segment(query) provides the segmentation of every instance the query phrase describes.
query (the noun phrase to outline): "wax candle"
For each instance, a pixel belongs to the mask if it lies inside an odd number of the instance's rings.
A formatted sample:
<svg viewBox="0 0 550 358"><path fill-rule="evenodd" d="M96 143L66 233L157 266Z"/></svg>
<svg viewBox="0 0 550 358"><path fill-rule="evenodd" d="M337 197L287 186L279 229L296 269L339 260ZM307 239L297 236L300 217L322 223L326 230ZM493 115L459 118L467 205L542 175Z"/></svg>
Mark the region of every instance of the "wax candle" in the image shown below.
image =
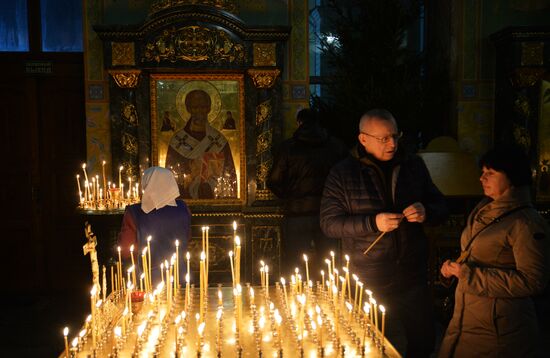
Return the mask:
<svg viewBox="0 0 550 358"><path fill-rule="evenodd" d="M176 282L176 288L179 289L179 240L175 239L176 253L175 270Z"/></svg>
<svg viewBox="0 0 550 358"><path fill-rule="evenodd" d="M320 271L322 278L322 288L324 292L324 288L325 282L323 281L325 281L324 277L325 275L324 270L322 270Z"/></svg>
<svg viewBox="0 0 550 358"><path fill-rule="evenodd" d="M303 254L303 258L305 262L306 274L306 281L309 282L309 275L308 260L308 256L305 254Z"/></svg>
<svg viewBox="0 0 550 358"><path fill-rule="evenodd" d="M148 280L151 287L150 287L152 290L152 275L151 270L152 266L151 255L151 250L150 243L152 239L152 237L150 234L147 238L147 244L148 262L148 273L149 277Z"/></svg>
<svg viewBox="0 0 550 358"><path fill-rule="evenodd" d="M380 304L379 309L382 313L381 322L381 344L382 350L384 349L384 345L385 327L385 313L386 311L384 306Z"/></svg>
<svg viewBox="0 0 550 358"><path fill-rule="evenodd" d="M104 159L102 162L102 166L103 184L103 188L107 196L108 187L107 186L105 171L105 166L106 162Z"/></svg>
<svg viewBox="0 0 550 358"><path fill-rule="evenodd" d="M239 236L235 236L236 253L235 254L235 274L236 284L240 284L240 260L241 248L241 244Z"/></svg>
<svg viewBox="0 0 550 358"><path fill-rule="evenodd" d="M120 166L119 169L119 189L123 190L122 189L122 184L121 173L123 169L123 166ZM122 196L123 195L123 191L121 191Z"/></svg>
<svg viewBox="0 0 550 358"><path fill-rule="evenodd" d="M131 245L130 248L131 258L132 266L136 267L135 266L134 253L134 245ZM136 288L136 275L135 271L137 271L134 269L132 272L132 283Z"/></svg>
<svg viewBox="0 0 550 358"><path fill-rule="evenodd" d="M63 331L64 340L65 350L65 357L68 358L69 356L69 351L68 340L67 338L69 330L68 327L65 327Z"/></svg>

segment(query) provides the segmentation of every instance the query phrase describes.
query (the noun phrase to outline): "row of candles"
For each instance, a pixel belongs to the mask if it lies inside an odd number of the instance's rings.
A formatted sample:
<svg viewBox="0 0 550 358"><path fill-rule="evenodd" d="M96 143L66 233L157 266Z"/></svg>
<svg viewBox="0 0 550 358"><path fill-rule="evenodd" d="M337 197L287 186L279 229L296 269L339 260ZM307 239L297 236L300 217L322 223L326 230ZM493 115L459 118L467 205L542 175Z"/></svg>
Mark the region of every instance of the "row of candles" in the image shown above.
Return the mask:
<svg viewBox="0 0 550 358"><path fill-rule="evenodd" d="M351 355L366 355L373 345L376 352L384 351L385 317L386 311L383 305L378 305L371 291L366 289L358 277L349 273L349 257L345 255L346 265L339 270L336 266L334 251L325 261L329 271L320 270L321 280L314 288L310 273L308 256L303 254L306 281L297 267L288 284L283 276L275 285L275 293L270 295L270 267L260 260L260 286L255 289L246 283L246 291L240 281L240 240L236 233L236 223L234 223L234 252L229 253L232 270L232 288L227 288L233 297L233 317L224 312L222 289L218 288L218 303L215 312L216 325L206 325L213 320L213 311L208 310L209 293L214 293L208 284L209 250L209 227L202 227L202 249L199 267L198 308L194 316L195 289L189 283L190 253L186 253L187 265L185 291L181 290L179 282L179 242L175 240L175 251L170 260L165 260L161 265L161 282L152 290L150 237L142 251L140 290L136 289L136 262L133 247L130 251L132 266L126 270L126 278L122 277L122 261L119 253L116 272L111 268L111 294L106 298L106 275L103 269L103 300L99 300L99 288L94 286L91 292L91 314L84 327L72 341L72 349L68 345L68 328L63 331L67 357L91 353L97 356L116 356L130 352L136 356L161 355L181 357L195 352L198 358L204 353L214 351L220 356L230 348L234 355L242 356L243 349L255 348L259 353L272 351L282 358L283 346L292 344L304 355L304 343L309 339L309 350L318 356L339 355L346 350ZM137 292L143 295L143 307L139 312L134 301ZM223 333L228 321L234 336L224 341ZM215 326L212 344L205 339L205 330ZM244 304L243 296L248 296L248 305ZM363 303L363 291L369 297ZM353 282L356 294L351 295ZM272 342L271 346L265 346L264 341ZM291 347L287 354L294 356ZM283 335L291 339L285 341Z"/></svg>
<svg viewBox="0 0 550 358"><path fill-rule="evenodd" d="M128 186L126 192L122 177L122 172L124 167L120 166L118 172L118 188L114 182L107 181L105 169L106 161L102 161L102 181L98 175L92 175L90 180L88 176L87 166L84 162L81 167L84 175L82 184L80 174L76 175L77 186L79 198L79 207L83 209L94 210L107 210L124 208L125 206L139 201L140 199L139 182L132 182L131 176L128 176Z"/></svg>

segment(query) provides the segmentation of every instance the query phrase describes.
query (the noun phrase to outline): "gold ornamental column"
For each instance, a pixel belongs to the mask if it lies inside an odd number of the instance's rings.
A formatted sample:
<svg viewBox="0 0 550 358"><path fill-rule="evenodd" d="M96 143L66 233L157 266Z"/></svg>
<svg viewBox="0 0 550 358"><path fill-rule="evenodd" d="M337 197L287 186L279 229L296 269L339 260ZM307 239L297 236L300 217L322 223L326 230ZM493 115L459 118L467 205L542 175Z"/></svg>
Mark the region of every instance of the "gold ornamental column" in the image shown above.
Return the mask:
<svg viewBox="0 0 550 358"><path fill-rule="evenodd" d="M258 91L258 100L256 106L255 124L256 130L256 180L257 187L256 192L256 200L273 200L274 196L266 185L267 178L273 162L271 154L273 135L274 108L277 108L275 101L273 90L275 84L280 73L280 69L249 69L248 73L252 80L255 87ZM273 57L274 55L274 45L273 47ZM255 48L255 56L256 54L256 46Z"/></svg>
<svg viewBox="0 0 550 358"><path fill-rule="evenodd" d="M111 96L111 114L113 162L119 165L113 171L118 171L121 165L123 168L123 182L125 185L125 192L128 187L127 179L131 178L133 183L140 179L138 149L138 134L139 118L136 106L136 96L135 92L139 82L140 70L132 69L112 69L108 71L112 79L111 89L116 96Z"/></svg>

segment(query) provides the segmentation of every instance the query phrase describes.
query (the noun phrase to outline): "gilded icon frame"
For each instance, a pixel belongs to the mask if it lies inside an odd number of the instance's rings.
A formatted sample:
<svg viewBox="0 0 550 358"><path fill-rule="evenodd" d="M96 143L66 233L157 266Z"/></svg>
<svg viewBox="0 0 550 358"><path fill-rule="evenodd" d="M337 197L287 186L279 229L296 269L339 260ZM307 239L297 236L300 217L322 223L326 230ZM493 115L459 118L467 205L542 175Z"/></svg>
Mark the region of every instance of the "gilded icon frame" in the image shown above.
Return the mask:
<svg viewBox="0 0 550 358"><path fill-rule="evenodd" d="M151 125L151 149L153 165L166 166L173 170L183 198L190 204L241 204L246 202L246 186L245 138L244 123L245 113L244 74L151 74L150 79ZM190 121L191 115L189 111L196 112L200 105L200 100L191 100L187 103L187 95L192 91L205 93L210 100L205 128L201 135L191 131L196 120ZM229 146L230 155L226 151Z"/></svg>

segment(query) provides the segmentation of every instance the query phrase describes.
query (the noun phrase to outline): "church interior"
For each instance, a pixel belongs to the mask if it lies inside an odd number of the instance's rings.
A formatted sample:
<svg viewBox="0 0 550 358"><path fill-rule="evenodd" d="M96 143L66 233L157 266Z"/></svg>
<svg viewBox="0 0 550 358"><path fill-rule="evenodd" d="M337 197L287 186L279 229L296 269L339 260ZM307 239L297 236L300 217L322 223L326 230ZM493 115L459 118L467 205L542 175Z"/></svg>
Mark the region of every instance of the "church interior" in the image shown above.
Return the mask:
<svg viewBox="0 0 550 358"><path fill-rule="evenodd" d="M11 154L0 169L0 201L4 203L1 301L6 309L0 324L1 356L32 357L79 356L64 340L63 327L70 328L69 341L83 328L90 311L90 288L103 281L103 301L119 286L117 244L125 207L140 202L143 172L152 165L171 169L191 214L189 241L177 258L184 266L186 250L192 258L189 279L196 286L233 288L236 279L250 284L259 292L287 297L279 278L291 274L285 260L292 255L304 264L299 270L314 281L325 289L324 260L302 260L302 252L283 250L290 212L268 186L268 178L278 146L297 130L296 114L305 107L314 110L321 126L350 149L358 144L357 124L364 111L384 107L394 115L402 133L399 145L423 159L434 183L444 195L450 214L442 225L424 228L429 239L428 285L432 296L439 341L450 318L445 288L439 284L440 264L460 254L460 236L469 213L483 197L478 159L496 144L513 144L522 147L529 159L532 172L532 203L540 215L550 224L550 0L458 0L454 1L396 0L15 0L0 3L0 107L2 147ZM216 148L207 161L197 162L195 133L200 132L206 149ZM205 247L205 226L209 269L204 282L201 254ZM357 301L357 281L351 285L347 277L348 299ZM195 128L191 119L203 110L207 123ZM337 264L345 266L345 253L337 246ZM207 184L204 172L217 174L216 182ZM385 352L387 356L402 356L390 344ZM540 327L546 338L550 337L549 327ZM178 273L173 278L186 287ZM235 236L241 238L236 252Z"/></svg>

